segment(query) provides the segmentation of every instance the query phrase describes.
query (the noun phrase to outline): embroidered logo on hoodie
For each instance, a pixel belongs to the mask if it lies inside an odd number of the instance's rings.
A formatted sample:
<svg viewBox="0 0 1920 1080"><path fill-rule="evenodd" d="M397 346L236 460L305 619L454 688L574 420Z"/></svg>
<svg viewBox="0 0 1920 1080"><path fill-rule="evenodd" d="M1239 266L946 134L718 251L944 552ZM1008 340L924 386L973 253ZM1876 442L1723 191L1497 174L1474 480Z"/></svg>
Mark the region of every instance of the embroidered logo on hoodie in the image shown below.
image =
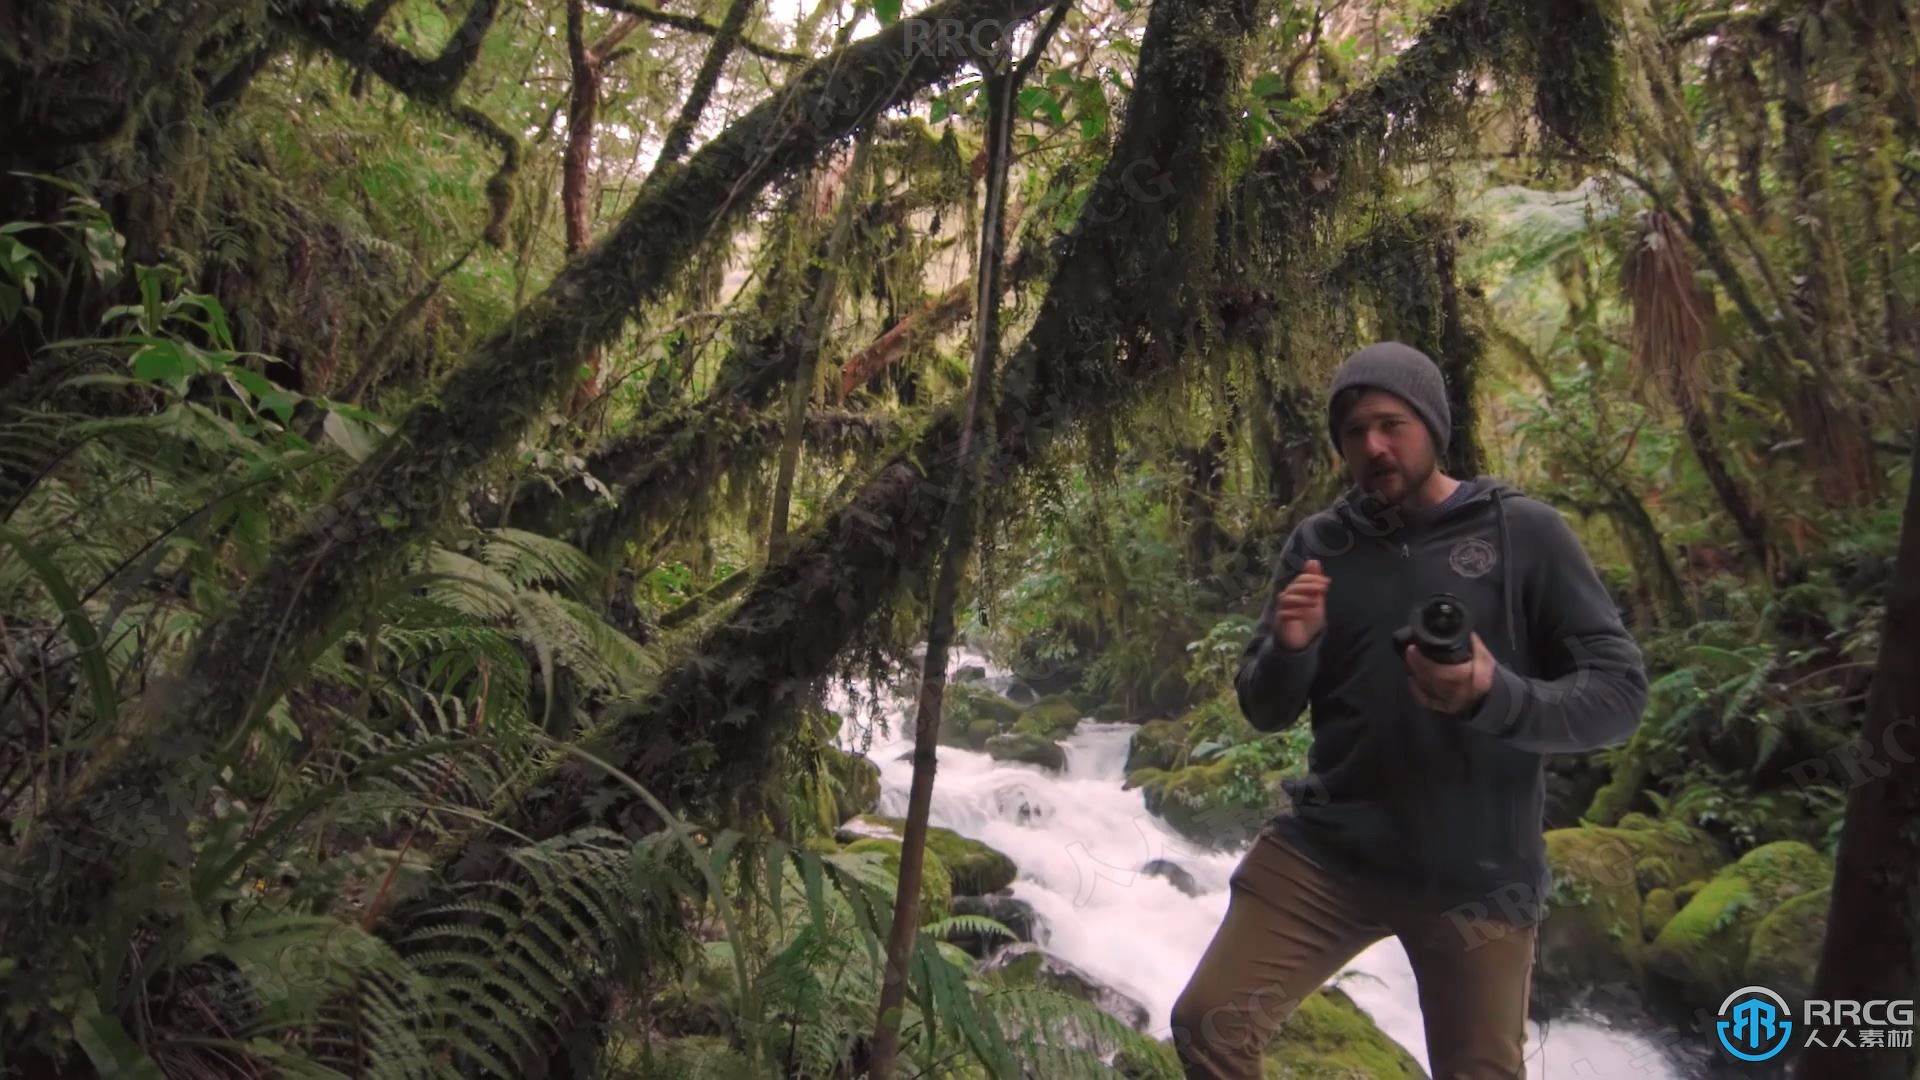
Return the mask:
<svg viewBox="0 0 1920 1080"><path fill-rule="evenodd" d="M1479 538L1469 538L1455 543L1449 553L1449 564L1454 572L1462 577L1477 578L1487 573L1496 563L1497 557L1494 547L1486 540Z"/></svg>

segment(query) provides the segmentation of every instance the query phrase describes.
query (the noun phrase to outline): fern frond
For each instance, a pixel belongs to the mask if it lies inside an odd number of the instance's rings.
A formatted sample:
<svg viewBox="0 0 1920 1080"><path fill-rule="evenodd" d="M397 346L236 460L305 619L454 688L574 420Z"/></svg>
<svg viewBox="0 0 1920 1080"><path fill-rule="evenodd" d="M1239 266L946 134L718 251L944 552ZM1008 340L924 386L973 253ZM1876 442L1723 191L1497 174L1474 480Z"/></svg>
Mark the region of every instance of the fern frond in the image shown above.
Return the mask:
<svg viewBox="0 0 1920 1080"><path fill-rule="evenodd" d="M481 548L481 559L494 571L522 588L543 584L577 588L585 586L599 578L605 572L590 556L564 541L517 529L498 528L486 531Z"/></svg>

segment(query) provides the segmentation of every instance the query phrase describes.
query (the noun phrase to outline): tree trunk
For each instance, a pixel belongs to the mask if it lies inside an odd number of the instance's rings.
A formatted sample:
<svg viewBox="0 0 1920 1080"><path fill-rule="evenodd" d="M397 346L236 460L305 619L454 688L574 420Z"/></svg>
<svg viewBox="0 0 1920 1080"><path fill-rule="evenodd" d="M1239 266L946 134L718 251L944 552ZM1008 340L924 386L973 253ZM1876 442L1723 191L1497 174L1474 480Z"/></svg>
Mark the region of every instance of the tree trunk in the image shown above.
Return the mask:
<svg viewBox="0 0 1920 1080"><path fill-rule="evenodd" d="M1848 296L1845 265L1830 220L1830 203L1838 194L1831 181L1825 125L1809 83L1810 56L1805 38L1813 13L1805 11L1790 20L1777 38L1776 58L1782 81L1784 172L1793 184L1793 216L1801 238L1804 311L1809 337L1819 344L1820 355L1804 357L1812 371L1797 373L1791 404L1820 473L1819 493L1832 506L1856 505L1877 495L1880 484L1865 428L1847 403L1846 383L1852 370L1856 329Z"/></svg>
<svg viewBox="0 0 1920 1080"><path fill-rule="evenodd" d="M1443 235L1434 245L1435 268L1440 292L1442 323L1440 331L1438 361L1446 377L1448 401L1452 426L1446 463L1447 473L1458 478L1473 478L1483 471L1485 459L1478 442L1475 388L1477 367L1482 352L1478 338L1467 325L1462 314L1453 241Z"/></svg>
<svg viewBox="0 0 1920 1080"><path fill-rule="evenodd" d="M612 232L564 268L545 291L479 347L433 399L408 412L393 435L344 481L336 497L286 540L228 610L206 624L176 678L150 691L146 713L105 736L81 768L70 796L35 820L0 870L41 874L60 848L92 844L92 820L107 795L145 805L165 803L174 777L213 773L182 768L183 759L228 745L283 692L288 680L318 653L340 614L370 593L411 545L443 523L475 472L518 441L542 407L566 388L583 357L618 333L633 308L658 297L690 255L772 182L962 63L956 50L910 49L904 20L808 67L791 84L743 116L672 175L648 186ZM0 889L0 939L23 949L56 947L66 936L54 927L87 922L99 911L134 861L115 854L88 873L67 876L70 893L57 899ZM1038 7L1029 0L950 0L922 14L967 25L1027 17ZM182 793L197 805L198 791Z"/></svg>
<svg viewBox="0 0 1920 1080"><path fill-rule="evenodd" d="M1189 577L1199 580L1214 574L1213 559L1220 548L1223 535L1217 523L1216 505L1225 484L1225 438L1217 430L1199 447L1185 452L1186 464L1180 490L1183 516L1186 526L1186 558Z"/></svg>
<svg viewBox="0 0 1920 1080"><path fill-rule="evenodd" d="M1669 389L1682 418L1686 436L1710 484L1759 567L1770 576L1778 569L1778 556L1771 543L1766 519L1732 473L1714 438L1708 417L1702 404L1686 389L1677 386Z"/></svg>
<svg viewBox="0 0 1920 1080"><path fill-rule="evenodd" d="M1920 479L1910 481L1898 550L1890 580L1876 668L1861 736L1854 743L1862 771L1851 785L1840 842L1826 933L1811 996L1861 1001L1920 998L1920 829L1920 668L1912 659L1920 654ZM1920 1063L1917 1052L1836 1047L1803 1056L1797 1076L1804 1080L1905 1080ZM1920 430L1915 430L1912 475L1920 478Z"/></svg>
<svg viewBox="0 0 1920 1080"><path fill-rule="evenodd" d="M1657 622L1669 626L1688 625L1693 619L1692 606L1658 528L1639 496L1623 484L1611 484L1608 491L1611 497L1610 514L1630 548L1635 550L1633 569L1643 582L1656 607Z"/></svg>
<svg viewBox="0 0 1920 1080"><path fill-rule="evenodd" d="M1013 98L1021 82L1020 73L983 71L988 101L987 186L976 280L974 353L970 388L960 434L956 488L944 521L945 540L933 593L917 708L913 764L892 919L889 927L875 1030L869 1045L870 1080L891 1080L897 1053L901 1008L905 1000L911 954L918 935L919 903L939 731L960 578L973 549L978 485L984 471L983 452L990 452L991 432L984 429L994 403L994 363L998 348L998 318L1008 162L1013 118ZM1035 57L1042 51L1066 9L1062 3L1034 46Z"/></svg>

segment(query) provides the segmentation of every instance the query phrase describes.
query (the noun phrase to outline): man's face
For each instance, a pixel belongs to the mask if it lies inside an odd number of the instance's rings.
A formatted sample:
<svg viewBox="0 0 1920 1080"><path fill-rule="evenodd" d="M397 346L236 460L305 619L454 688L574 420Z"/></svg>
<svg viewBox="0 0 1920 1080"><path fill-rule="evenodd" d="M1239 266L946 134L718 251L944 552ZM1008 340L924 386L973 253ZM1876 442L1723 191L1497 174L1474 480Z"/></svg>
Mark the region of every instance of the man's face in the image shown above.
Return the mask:
<svg viewBox="0 0 1920 1080"><path fill-rule="evenodd" d="M1425 484L1436 468L1437 457L1431 435L1419 417L1404 400L1384 390L1370 389L1363 391L1340 425L1341 451L1355 485L1393 505Z"/></svg>

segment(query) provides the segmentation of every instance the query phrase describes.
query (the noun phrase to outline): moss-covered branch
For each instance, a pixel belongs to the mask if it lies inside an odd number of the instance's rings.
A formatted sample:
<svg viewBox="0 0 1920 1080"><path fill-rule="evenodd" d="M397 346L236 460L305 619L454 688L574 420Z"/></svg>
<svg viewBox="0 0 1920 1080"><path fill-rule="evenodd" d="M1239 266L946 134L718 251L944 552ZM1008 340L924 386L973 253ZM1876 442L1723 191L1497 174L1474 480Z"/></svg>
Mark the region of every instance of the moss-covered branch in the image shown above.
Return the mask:
<svg viewBox="0 0 1920 1080"><path fill-rule="evenodd" d="M755 0L732 0L694 79L680 112L664 137L662 149L655 166L656 170L678 161L691 144L696 127L716 86L726 62L740 41L745 23L754 6Z"/></svg>
<svg viewBox="0 0 1920 1080"><path fill-rule="evenodd" d="M178 675L150 694L145 713L102 738L64 800L35 821L2 870L42 867L59 847L89 833L93 809L107 793L154 803L170 777L186 773L183 758L216 750L242 735L322 646L341 615L375 589L408 548L450 517L456 498L480 467L517 443L539 412L565 389L585 354L615 337L636 307L660 296L692 253L769 184L964 62L952 51L909 47L908 26L898 24L814 64L699 150L682 168L649 184L613 230L559 273L549 287L483 343L435 397L406 414L394 435L344 482L337 496L287 539L228 610L209 620ZM124 866L109 858L91 875L70 875L72 893L58 904L12 889L0 897L0 940L57 941L48 920L85 922L99 910ZM1039 4L996 0L951 0L926 11L926 17L1000 26L1032 15Z"/></svg>
<svg viewBox="0 0 1920 1080"><path fill-rule="evenodd" d="M1147 51L1127 126L1075 232L1070 234L1033 327L1010 363L994 426L1000 443L992 489L1011 490L1011 471L1035 461L1064 427L1148 393L1169 372L1184 347L1219 329L1212 225L1224 212L1214 147L1225 142L1229 119L1213 107L1215 79L1228 79L1233 57L1218 42L1235 15L1222 12L1217 27ZM626 769L680 813L726 815L738 790L762 782L769 754L789 732L793 706L831 666L857 630L907 579L928 567L957 466L959 416L950 410L939 417L910 452L882 469L849 506L829 516L799 542L790 558L762 573L734 615L697 645L699 660L674 673L649 702L607 726L594 752ZM1293 143L1310 154L1292 152L1235 188L1246 199L1259 195L1256 185L1296 191L1318 176L1337 186L1343 166L1362 150L1377 152L1378 119L1356 120L1356 99L1392 116L1390 91L1377 85L1332 111ZM623 788L590 769L566 766L517 799L511 825L533 836L552 836L587 823L654 825ZM1424 38L1411 55L1446 61L1399 69L1384 82L1403 98L1452 95L1496 23L1464 24L1461 11L1492 8L1481 0L1469 0L1441 17L1450 30L1444 50ZM478 840L455 861L458 876L489 874L498 853ZM1147 40L1168 31L1176 4L1157 7ZM1167 89L1199 79L1209 93Z"/></svg>
<svg viewBox="0 0 1920 1080"><path fill-rule="evenodd" d="M658 8L632 0L591 0L595 5L606 10L624 14L652 23L699 34L718 36L722 34L722 28L699 17L664 11ZM742 50L767 59L786 62L798 62L808 59L805 55L763 45L743 36L738 45Z"/></svg>

